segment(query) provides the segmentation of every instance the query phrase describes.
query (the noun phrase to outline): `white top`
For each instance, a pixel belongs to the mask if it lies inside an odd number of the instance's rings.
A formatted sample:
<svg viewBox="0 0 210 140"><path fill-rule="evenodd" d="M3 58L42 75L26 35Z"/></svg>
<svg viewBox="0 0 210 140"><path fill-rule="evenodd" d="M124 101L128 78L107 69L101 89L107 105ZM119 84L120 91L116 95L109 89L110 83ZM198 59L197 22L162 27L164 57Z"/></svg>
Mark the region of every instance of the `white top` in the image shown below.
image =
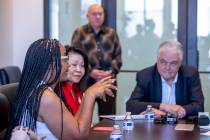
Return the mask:
<svg viewBox="0 0 210 140"><path fill-rule="evenodd" d="M37 124L37 137L40 138L44 136L45 136L47 137L43 140L58 140L49 129L45 123L43 122L37 121L36 126Z"/></svg>
<svg viewBox="0 0 210 140"><path fill-rule="evenodd" d="M178 78L178 73L177 73L172 83L172 85L169 85L161 76L162 86L162 103L175 104L176 104L175 88L176 83Z"/></svg>

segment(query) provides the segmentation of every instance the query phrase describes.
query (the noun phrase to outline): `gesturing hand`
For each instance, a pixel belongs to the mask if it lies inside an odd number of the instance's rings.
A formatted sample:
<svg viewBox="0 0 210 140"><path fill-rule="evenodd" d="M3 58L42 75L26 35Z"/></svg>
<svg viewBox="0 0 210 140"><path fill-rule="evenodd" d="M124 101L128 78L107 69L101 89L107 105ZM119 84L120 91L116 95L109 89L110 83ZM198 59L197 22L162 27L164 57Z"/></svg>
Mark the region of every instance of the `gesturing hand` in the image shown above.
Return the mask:
<svg viewBox="0 0 210 140"><path fill-rule="evenodd" d="M117 90L117 88L114 84L114 83L116 80L117 79L113 79L111 76L107 76L109 77L104 78L97 82L86 90L86 93L89 94L95 98L99 98L104 100L105 102L106 100L106 94L110 96L114 97L114 95L112 91L112 89L115 90Z"/></svg>
<svg viewBox="0 0 210 140"><path fill-rule="evenodd" d="M99 81L106 77L111 76L112 75L112 71L111 70L107 71L97 69L93 69L90 74L91 77L97 81Z"/></svg>

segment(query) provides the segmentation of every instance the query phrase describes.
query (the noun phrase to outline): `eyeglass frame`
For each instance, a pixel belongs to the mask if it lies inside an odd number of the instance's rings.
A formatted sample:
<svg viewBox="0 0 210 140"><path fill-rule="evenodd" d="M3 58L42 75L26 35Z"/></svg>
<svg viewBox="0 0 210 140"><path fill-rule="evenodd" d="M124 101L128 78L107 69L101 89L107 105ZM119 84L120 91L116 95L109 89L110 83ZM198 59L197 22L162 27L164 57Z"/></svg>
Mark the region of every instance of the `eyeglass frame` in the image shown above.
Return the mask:
<svg viewBox="0 0 210 140"><path fill-rule="evenodd" d="M166 67L169 63L169 65L171 68L175 68L179 65L179 61L175 61L169 62L163 59L160 59L158 60L161 67Z"/></svg>

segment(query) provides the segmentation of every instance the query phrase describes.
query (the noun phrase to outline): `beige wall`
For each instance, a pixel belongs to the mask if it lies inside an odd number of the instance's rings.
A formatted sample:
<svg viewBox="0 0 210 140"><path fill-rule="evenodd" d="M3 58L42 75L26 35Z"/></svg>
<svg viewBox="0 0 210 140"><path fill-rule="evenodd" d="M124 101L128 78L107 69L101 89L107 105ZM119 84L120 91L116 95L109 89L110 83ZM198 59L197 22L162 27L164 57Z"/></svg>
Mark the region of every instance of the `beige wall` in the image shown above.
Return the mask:
<svg viewBox="0 0 210 140"><path fill-rule="evenodd" d="M6 66L8 64L12 64L13 58L12 41L12 22L12 1L10 0L0 0L0 67Z"/></svg>
<svg viewBox="0 0 210 140"><path fill-rule="evenodd" d="M43 0L0 0L0 55L0 67L3 67L9 65L15 65L19 66L22 70L22 68L24 61L25 54L30 44L37 39L43 37Z"/></svg>

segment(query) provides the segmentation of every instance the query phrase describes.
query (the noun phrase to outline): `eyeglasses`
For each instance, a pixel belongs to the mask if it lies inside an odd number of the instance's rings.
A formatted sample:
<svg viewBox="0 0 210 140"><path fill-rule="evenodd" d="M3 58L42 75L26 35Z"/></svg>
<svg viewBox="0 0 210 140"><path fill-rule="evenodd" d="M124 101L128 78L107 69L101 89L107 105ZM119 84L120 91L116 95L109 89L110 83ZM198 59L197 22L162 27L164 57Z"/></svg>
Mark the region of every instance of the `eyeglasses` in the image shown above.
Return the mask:
<svg viewBox="0 0 210 140"><path fill-rule="evenodd" d="M103 12L94 12L93 11L92 16L102 16L103 14Z"/></svg>
<svg viewBox="0 0 210 140"><path fill-rule="evenodd" d="M179 62L177 61L167 62L166 60L162 59L161 60L160 58L159 63L162 67L171 66L169 67L174 68L178 66Z"/></svg>
<svg viewBox="0 0 210 140"><path fill-rule="evenodd" d="M81 69L85 69L85 66L82 64L70 63L69 62L70 67L74 68L78 68L79 67Z"/></svg>
<svg viewBox="0 0 210 140"><path fill-rule="evenodd" d="M61 56L61 60L62 60L66 62L68 62L69 57L67 56Z"/></svg>
<svg viewBox="0 0 210 140"><path fill-rule="evenodd" d="M70 57L66 56L61 56L61 60L68 59Z"/></svg>

